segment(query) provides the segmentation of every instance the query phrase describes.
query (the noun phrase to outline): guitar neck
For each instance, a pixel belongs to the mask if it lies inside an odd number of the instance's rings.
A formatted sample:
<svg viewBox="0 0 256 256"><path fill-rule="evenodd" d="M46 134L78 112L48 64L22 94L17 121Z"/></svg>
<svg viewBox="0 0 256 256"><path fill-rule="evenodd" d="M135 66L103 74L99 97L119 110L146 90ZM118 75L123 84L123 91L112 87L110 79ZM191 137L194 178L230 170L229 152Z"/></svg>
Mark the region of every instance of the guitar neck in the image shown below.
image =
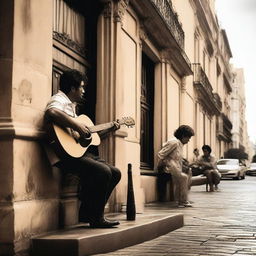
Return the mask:
<svg viewBox="0 0 256 256"><path fill-rule="evenodd" d="M89 131L92 133L98 132L104 130L111 128L115 125L114 124L113 122L108 122L110 123L101 124L89 127Z"/></svg>

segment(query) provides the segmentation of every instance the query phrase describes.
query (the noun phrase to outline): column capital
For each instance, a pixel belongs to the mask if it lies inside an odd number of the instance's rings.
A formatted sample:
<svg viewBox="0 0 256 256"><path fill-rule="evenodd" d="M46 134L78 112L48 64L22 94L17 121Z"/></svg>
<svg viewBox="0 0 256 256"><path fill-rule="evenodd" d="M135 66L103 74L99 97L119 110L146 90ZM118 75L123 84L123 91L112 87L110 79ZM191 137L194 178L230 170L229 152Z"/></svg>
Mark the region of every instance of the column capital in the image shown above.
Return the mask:
<svg viewBox="0 0 256 256"><path fill-rule="evenodd" d="M140 45L141 49L142 47L142 42L146 40L148 38L147 33L146 34L143 24L141 27L140 25L139 31Z"/></svg>
<svg viewBox="0 0 256 256"><path fill-rule="evenodd" d="M122 25L122 20L125 13L127 9L129 2L129 0L116 0L116 2L114 10L114 21L117 22L121 22Z"/></svg>
<svg viewBox="0 0 256 256"><path fill-rule="evenodd" d="M164 49L160 51L162 52L160 54L161 58L161 62L164 63L170 63L169 60L169 53L170 55L169 49Z"/></svg>
<svg viewBox="0 0 256 256"><path fill-rule="evenodd" d="M112 0L101 0L101 1L104 5L103 12L102 12L104 17L107 18L111 18L112 12Z"/></svg>

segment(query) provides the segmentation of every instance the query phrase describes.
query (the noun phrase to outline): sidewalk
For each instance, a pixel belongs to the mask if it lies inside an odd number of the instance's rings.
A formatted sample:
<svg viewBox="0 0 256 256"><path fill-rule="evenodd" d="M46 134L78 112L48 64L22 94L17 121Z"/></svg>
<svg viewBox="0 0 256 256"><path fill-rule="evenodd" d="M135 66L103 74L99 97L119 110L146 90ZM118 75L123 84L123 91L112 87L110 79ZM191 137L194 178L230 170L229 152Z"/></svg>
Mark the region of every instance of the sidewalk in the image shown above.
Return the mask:
<svg viewBox="0 0 256 256"><path fill-rule="evenodd" d="M231 255L238 256L245 256L256 255L256 177L252 177L246 176L245 180L222 180L220 186L220 191L212 193L205 191L205 186L193 186L190 193L190 199L194 202L192 208L185 208L177 209L179 212L184 214L184 219L185 225L181 228L153 240L103 255L120 256L209 256L227 256Z"/></svg>

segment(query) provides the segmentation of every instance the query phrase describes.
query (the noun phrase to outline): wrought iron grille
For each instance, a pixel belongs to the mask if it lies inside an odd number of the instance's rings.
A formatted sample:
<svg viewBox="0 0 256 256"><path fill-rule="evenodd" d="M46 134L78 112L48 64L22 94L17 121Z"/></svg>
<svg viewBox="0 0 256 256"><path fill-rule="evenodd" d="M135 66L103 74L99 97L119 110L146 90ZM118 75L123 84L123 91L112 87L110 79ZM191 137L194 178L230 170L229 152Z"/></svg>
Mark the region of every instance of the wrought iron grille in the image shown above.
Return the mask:
<svg viewBox="0 0 256 256"><path fill-rule="evenodd" d="M215 104L220 111L221 111L222 107L222 103L219 95L217 94L219 93L213 93L214 98L213 99Z"/></svg>
<svg viewBox="0 0 256 256"><path fill-rule="evenodd" d="M194 79L194 83L199 84L201 84L206 91L207 91L209 95L212 95L212 90L213 90L208 78L204 71L199 63L194 63L193 65Z"/></svg>
<svg viewBox="0 0 256 256"><path fill-rule="evenodd" d="M178 20L178 16L176 12L174 12L172 5L171 0L150 0L153 4L157 10L160 15L163 19L167 25L170 31L174 37L176 41L183 50L184 47L184 32L181 25Z"/></svg>

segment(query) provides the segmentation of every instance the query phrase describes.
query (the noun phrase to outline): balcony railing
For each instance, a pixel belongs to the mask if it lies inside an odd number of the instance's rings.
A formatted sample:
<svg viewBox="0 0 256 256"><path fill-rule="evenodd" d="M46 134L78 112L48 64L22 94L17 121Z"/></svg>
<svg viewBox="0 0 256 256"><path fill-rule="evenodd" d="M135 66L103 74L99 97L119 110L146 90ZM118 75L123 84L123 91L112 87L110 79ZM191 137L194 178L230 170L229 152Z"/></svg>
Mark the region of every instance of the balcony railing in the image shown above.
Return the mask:
<svg viewBox="0 0 256 256"><path fill-rule="evenodd" d="M193 82L196 89L197 89L200 101L207 107L209 113L218 115L221 113L222 107L222 103L220 97L217 93L213 93L213 89L211 84L206 74L199 63L194 63L193 66L194 79Z"/></svg>
<svg viewBox="0 0 256 256"><path fill-rule="evenodd" d="M233 127L232 123L229 118L228 116L223 113L222 114L223 123L224 127L228 128L226 129L231 131L232 127Z"/></svg>
<svg viewBox="0 0 256 256"><path fill-rule="evenodd" d="M173 36L178 44L183 50L184 48L184 32L181 25L178 20L178 16L177 13L174 12L171 2L171 0L150 0L153 4L162 18L164 20Z"/></svg>
<svg viewBox="0 0 256 256"><path fill-rule="evenodd" d="M214 99L215 104L219 110L220 112L222 108L222 103L220 97L218 93L213 93Z"/></svg>
<svg viewBox="0 0 256 256"><path fill-rule="evenodd" d="M204 71L199 63L193 63L194 80L194 83L199 84L201 84L205 90L210 95L212 95L212 90L213 90L208 78Z"/></svg>

